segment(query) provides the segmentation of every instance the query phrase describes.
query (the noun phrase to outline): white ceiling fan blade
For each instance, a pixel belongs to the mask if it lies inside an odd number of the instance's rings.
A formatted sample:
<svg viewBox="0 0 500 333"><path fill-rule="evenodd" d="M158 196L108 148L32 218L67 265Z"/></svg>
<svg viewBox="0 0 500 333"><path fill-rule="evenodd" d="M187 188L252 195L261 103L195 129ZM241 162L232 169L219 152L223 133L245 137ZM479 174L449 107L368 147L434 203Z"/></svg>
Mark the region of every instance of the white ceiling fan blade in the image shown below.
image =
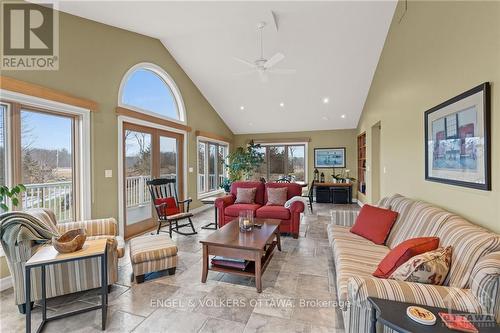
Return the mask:
<svg viewBox="0 0 500 333"><path fill-rule="evenodd" d="M268 60L266 62L264 65L264 66L266 69L270 68L275 65L281 61L285 58L284 54L278 52L274 55Z"/></svg>
<svg viewBox="0 0 500 333"><path fill-rule="evenodd" d="M250 67L255 68L256 66L255 64L243 59L236 57L232 57L236 60Z"/></svg>
<svg viewBox="0 0 500 333"><path fill-rule="evenodd" d="M276 74L295 74L296 72L296 70L294 69L279 69L275 68L277 69L271 69L267 70L271 73Z"/></svg>

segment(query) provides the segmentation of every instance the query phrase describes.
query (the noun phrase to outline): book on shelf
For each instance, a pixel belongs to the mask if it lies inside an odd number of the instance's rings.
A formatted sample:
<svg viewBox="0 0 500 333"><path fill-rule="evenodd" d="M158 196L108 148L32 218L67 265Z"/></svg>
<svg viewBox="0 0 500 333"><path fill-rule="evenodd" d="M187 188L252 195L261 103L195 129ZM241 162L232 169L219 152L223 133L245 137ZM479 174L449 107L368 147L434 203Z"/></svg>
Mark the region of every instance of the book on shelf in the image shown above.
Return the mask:
<svg viewBox="0 0 500 333"><path fill-rule="evenodd" d="M236 268L238 269L245 270L249 262L249 261L242 259L238 259L219 256L216 256L211 259L211 263L214 265L224 267Z"/></svg>

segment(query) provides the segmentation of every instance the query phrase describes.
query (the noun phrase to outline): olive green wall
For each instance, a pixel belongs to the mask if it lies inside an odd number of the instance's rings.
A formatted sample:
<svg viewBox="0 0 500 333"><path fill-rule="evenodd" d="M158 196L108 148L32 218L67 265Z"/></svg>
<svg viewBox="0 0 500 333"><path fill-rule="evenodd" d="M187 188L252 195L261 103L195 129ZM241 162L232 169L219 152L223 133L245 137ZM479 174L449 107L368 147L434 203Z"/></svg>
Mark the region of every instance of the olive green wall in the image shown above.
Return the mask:
<svg viewBox="0 0 500 333"><path fill-rule="evenodd" d="M371 155L370 131L373 124L381 121L381 165L386 167L386 173L381 175L381 195L397 193L424 200L445 208L500 233L500 193L498 187L500 183L500 157L499 153L500 133L499 111L500 103L500 1L488 1L458 2L453 1L437 2L421 2L409 1L408 10L402 21L398 23L403 11L402 2L397 8L369 93L358 128L358 132L367 131L369 166ZM424 181L424 111L485 81L491 82L492 126L492 191L483 191ZM371 176L369 172L367 181L368 194L364 201L371 202L370 185Z"/></svg>
<svg viewBox="0 0 500 333"><path fill-rule="evenodd" d="M312 181L314 169L314 148L346 147L346 169L350 169L350 176L357 178L357 166L356 143L357 131L354 129L336 130L314 131L294 132L247 134L234 136L234 147L245 146L251 140L264 140L268 139L272 140L302 138L311 138L308 147L308 182ZM327 180L331 180L332 169L319 169L320 173L324 172ZM353 198L356 198L356 191L354 191Z"/></svg>
<svg viewBox="0 0 500 333"><path fill-rule="evenodd" d="M58 71L9 71L1 74L67 92L74 95L94 100L99 103L100 111L92 114L92 218L118 217L118 193L117 186L118 148L117 117L114 110L117 105L119 86L123 76L129 68L140 62L150 62L158 65L171 75L181 92L187 113L187 123L193 130L188 136L188 167L194 167L194 173L188 173L187 185L189 194L195 201L192 207L201 205L196 199L196 144L195 129L216 133L232 140L233 134L159 40L60 12L60 66ZM113 169L113 178L104 178L104 169Z"/></svg>

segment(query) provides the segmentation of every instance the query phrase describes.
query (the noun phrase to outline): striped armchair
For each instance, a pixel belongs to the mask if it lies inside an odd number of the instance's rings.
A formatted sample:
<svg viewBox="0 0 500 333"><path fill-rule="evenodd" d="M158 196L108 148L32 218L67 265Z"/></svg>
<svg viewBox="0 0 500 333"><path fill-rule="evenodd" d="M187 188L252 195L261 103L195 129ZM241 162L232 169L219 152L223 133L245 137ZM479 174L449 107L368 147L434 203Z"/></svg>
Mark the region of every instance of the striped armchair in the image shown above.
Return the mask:
<svg viewBox="0 0 500 333"><path fill-rule="evenodd" d="M493 315L500 323L500 235L475 225L456 215L422 201L413 200L399 195L395 195L381 200L379 204L400 213L384 245L377 245L364 238L349 232L357 216L357 212L340 210L332 212L332 222L327 228L329 241L332 248L335 266L337 291L340 304L344 304L343 313L346 332L356 333L369 331L371 306L366 298L372 297L438 307L448 308L460 311ZM451 268L443 286L439 286L377 278L372 275L379 263L391 249L407 239L426 236L435 236L440 238L440 246L452 246L453 251ZM385 326L384 332L393 332Z"/></svg>
<svg viewBox="0 0 500 333"><path fill-rule="evenodd" d="M71 229L78 228L86 228L87 239L108 239L108 281L110 285L116 282L118 278L118 258L124 256L124 240L118 236L117 222L112 218L57 224L53 212L47 209L33 209L26 212L47 224L51 230L57 229L61 234ZM46 273L47 285L46 296L49 298L100 287L100 265L98 257L77 261L47 266ZM29 242L20 242L15 245L15 250L7 259L13 281L15 297L15 302L18 306L21 313L25 313L26 307L24 287L24 264L36 251L39 245ZM33 268L31 286L32 290L30 304L37 300L41 299L41 268Z"/></svg>

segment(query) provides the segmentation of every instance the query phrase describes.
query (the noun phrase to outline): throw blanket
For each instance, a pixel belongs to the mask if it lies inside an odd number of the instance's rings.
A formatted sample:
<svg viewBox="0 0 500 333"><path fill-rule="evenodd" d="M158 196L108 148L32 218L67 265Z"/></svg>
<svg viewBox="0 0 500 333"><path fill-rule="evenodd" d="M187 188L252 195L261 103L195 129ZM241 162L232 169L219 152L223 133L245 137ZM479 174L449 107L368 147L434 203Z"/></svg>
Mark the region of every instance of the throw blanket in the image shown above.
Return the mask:
<svg viewBox="0 0 500 333"><path fill-rule="evenodd" d="M308 198L303 197L299 196L295 196L289 199L289 200L285 202L284 207L286 208L290 208L293 202L298 201L302 201L306 207L309 203Z"/></svg>
<svg viewBox="0 0 500 333"><path fill-rule="evenodd" d="M36 214L39 218L24 212L10 212L0 215L0 240L7 258L12 258L15 253L15 246L21 242L33 241L39 243L47 243L54 237L60 236L59 235L58 231L53 223L52 223L50 215L44 210L40 209Z"/></svg>

